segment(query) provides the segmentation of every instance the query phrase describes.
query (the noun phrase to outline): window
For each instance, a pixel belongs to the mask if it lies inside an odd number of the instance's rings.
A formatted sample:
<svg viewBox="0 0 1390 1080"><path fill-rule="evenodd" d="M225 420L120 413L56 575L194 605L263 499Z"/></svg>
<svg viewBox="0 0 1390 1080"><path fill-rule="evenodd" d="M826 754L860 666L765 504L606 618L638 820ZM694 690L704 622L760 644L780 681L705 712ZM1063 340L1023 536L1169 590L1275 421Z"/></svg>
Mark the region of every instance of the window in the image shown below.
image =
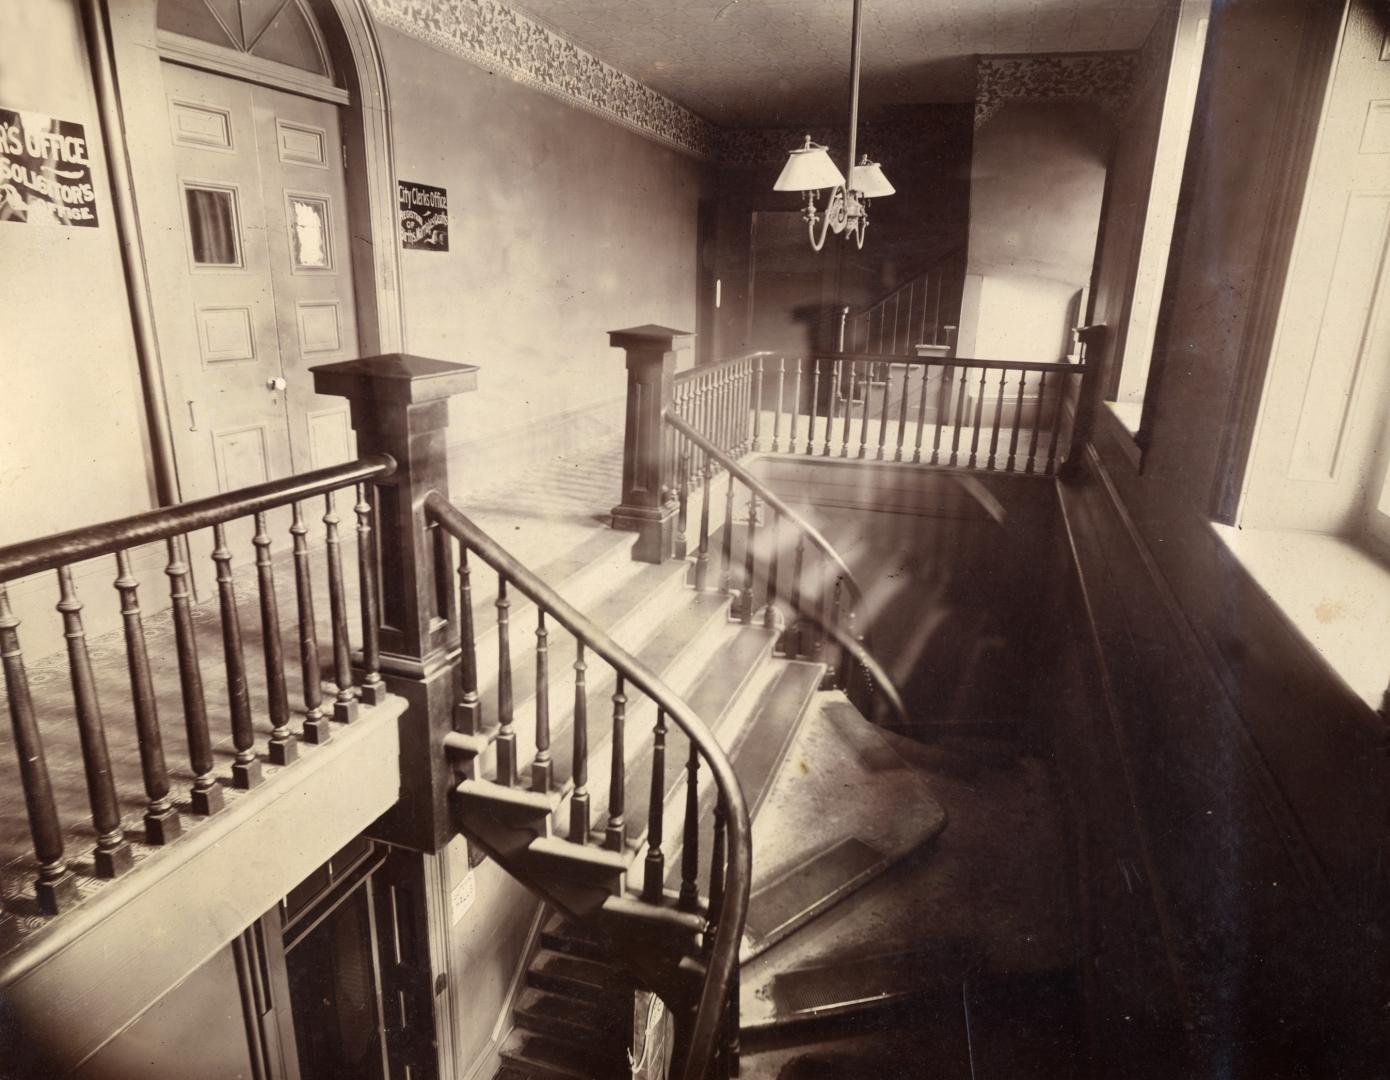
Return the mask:
<svg viewBox="0 0 1390 1080"><path fill-rule="evenodd" d="M236 267L241 265L241 257L236 190L231 188L185 184L185 197L191 258L195 266L211 267L215 266Z"/></svg>

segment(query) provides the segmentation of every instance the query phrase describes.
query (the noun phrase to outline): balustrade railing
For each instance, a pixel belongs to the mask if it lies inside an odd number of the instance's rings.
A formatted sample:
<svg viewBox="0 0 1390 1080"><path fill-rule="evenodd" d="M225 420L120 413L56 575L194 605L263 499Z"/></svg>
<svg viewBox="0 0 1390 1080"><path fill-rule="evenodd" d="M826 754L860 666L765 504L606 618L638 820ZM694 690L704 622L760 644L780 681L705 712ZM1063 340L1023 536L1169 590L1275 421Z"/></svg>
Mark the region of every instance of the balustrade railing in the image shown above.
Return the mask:
<svg viewBox="0 0 1390 1080"><path fill-rule="evenodd" d="M1089 370L1084 363L1060 362L1050 363L960 358L904 357L881 354L826 354L807 357L775 358L777 391L766 395L762 414L754 417L751 450L814 457L916 463L1015 473L1051 475L1068 456L1074 428L1070 425L1079 384Z"/></svg>
<svg viewBox="0 0 1390 1080"><path fill-rule="evenodd" d="M701 496L700 524L693 552L696 589L714 588L735 598L734 614L745 625L759 619L766 628L778 630L777 650L785 657L826 663L832 684L842 689L871 718L883 707L899 721L908 722L902 700L893 682L872 655L857 630L865 618L863 591L847 564L821 533L754 476L677 416L667 414L666 423L686 439L700 457L689 471L691 482L678 484L679 521L686 521L689 496L697 490ZM711 520L712 480L716 467L729 474L723 501L722 525ZM689 545L678 533L675 555ZM741 491L745 513L740 522L736 507L740 500ZM712 584L711 569L718 558L717 584Z"/></svg>
<svg viewBox="0 0 1390 1080"><path fill-rule="evenodd" d="M949 350L954 343L964 268L957 254L906 281L878 300L856 312L847 306L840 310L836 351L902 356L913 356L918 345L929 345Z"/></svg>
<svg viewBox="0 0 1390 1080"><path fill-rule="evenodd" d="M750 888L751 844L747 807L728 758L698 716L658 677L515 558L437 491L424 499L429 521L451 538L457 550L458 607L462 617L454 731L445 738L445 749L470 760L479 750L478 738L490 733L496 747L496 783L546 794L567 783L570 800L567 840L579 844L595 843L620 854L644 836L647 852L641 874L643 899L662 904L667 867L665 808L685 788L685 812L681 835L680 907L703 914L706 970L701 998L687 1038L688 1056L680 1076L703 1078L726 1023L736 1021L737 1001L728 994L735 972ZM525 742L513 709L510 592L514 591L534 603L535 636L534 755L529 773L519 769ZM497 576L497 716L488 721L481 708L477 643L472 616L474 560L490 568ZM607 720L607 792L590 791L591 727L601 726L588 710L591 688L606 685L589 674L593 659L608 664L613 680ZM552 715L549 697L551 637L556 628L573 636L573 709L566 718ZM702 903L699 892L700 846L699 787L702 768L712 777L715 790L715 833L709 858L709 897ZM644 739L628 728L643 697L654 710L648 776L629 775ZM628 821L629 794L642 782L650 785L645 824ZM571 753L559 755L551 739L567 718ZM601 802L607 803L602 822L591 821L591 810ZM559 758L568 756L568 778ZM670 750L676 767L668 768Z"/></svg>
<svg viewBox="0 0 1390 1080"><path fill-rule="evenodd" d="M204 683L205 661L194 618L193 551L208 547L193 538L211 531L210 561L219 617L225 704L232 750L229 778L237 788L250 789L262 782L261 762L286 765L296 753L272 549L271 512L289 506L293 517L281 540L292 556L298 619L297 637L304 710L301 738L314 744L328 740L332 728L325 714L309 542L309 518L321 516L331 611L333 720L346 723L354 719L359 698L381 701L377 631L373 481L389 476L397 466L388 455L377 456L0 549L0 658L37 870L35 885L40 910L53 915L76 903L77 890L65 839L68 824L59 815L10 588L16 580L53 573L66 648L75 723L96 841L91 860L97 877L117 878L133 865L108 740L107 715L93 662L75 565L110 557L122 626L130 693L129 712L137 744L145 799L144 842L164 845L182 832L158 708L157 674L177 680L182 706L191 813L204 816L218 813L224 802ZM146 545L163 543L169 602L157 617L172 623L175 657L151 659L145 629L152 607L133 568L132 552ZM336 498L343 491L355 496L360 587L362 662L354 674ZM255 588L264 675L263 692L253 697L238 591L243 586L232 564L254 553ZM235 551L244 529L227 527L243 519L251 526L250 551ZM270 720L269 739L258 748L256 716Z"/></svg>

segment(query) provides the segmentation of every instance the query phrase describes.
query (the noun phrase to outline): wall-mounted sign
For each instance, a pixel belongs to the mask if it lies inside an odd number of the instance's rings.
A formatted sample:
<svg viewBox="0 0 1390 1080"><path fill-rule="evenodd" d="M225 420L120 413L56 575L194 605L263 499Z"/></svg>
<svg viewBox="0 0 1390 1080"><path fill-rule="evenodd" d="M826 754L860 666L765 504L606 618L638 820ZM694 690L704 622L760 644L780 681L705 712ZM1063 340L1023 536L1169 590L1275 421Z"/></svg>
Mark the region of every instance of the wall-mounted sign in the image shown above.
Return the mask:
<svg viewBox="0 0 1390 1080"><path fill-rule="evenodd" d="M412 182L398 181L402 243L404 249L440 251L448 251L448 206L446 189Z"/></svg>
<svg viewBox="0 0 1390 1080"><path fill-rule="evenodd" d="M0 221L91 227L98 226L95 193L83 124L59 120L43 114L0 108Z"/></svg>

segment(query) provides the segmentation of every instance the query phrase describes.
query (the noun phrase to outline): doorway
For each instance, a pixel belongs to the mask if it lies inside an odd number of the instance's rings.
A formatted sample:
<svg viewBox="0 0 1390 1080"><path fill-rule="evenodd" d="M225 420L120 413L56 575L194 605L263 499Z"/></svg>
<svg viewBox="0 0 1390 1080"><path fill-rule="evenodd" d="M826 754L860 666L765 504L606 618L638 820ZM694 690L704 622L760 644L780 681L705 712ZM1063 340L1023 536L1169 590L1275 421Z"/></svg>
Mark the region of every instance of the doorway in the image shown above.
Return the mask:
<svg viewBox="0 0 1390 1080"><path fill-rule="evenodd" d="M164 215L178 226L156 240L162 262L179 280L155 299L164 325L174 323L193 328L163 358L177 392L169 394L183 498L212 495L350 459L353 445L345 401L313 393L311 366L358 355L357 309L349 250L348 199L341 114L350 97L335 81L323 39L309 9L300 2L207 4L200 0L162 0L159 9L161 75L168 117L168 151L174 177Z"/></svg>

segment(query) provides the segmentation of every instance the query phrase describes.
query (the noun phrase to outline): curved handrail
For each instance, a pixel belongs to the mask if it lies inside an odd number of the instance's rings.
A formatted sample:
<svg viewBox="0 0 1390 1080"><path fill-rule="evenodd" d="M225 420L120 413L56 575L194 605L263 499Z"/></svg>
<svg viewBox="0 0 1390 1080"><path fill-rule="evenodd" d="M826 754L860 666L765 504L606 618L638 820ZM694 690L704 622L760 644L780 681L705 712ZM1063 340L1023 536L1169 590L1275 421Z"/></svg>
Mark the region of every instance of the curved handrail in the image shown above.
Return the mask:
<svg viewBox="0 0 1390 1080"><path fill-rule="evenodd" d="M792 522L835 565L856 602L863 599L863 591L847 564L825 537L813 526L778 497L763 483L694 429L685 420L674 414L667 413L664 420L752 490L779 513Z"/></svg>
<svg viewBox="0 0 1390 1080"><path fill-rule="evenodd" d="M665 420L747 486L804 534L836 566L853 599L851 606L863 600L863 592L845 561L822 534L771 491L768 487L675 415L667 413ZM814 604L799 613L811 619L827 633L863 667L884 695L890 708L901 722L910 722L902 697L893 680L862 643L834 620L826 619Z"/></svg>
<svg viewBox="0 0 1390 1080"><path fill-rule="evenodd" d="M0 548L0 582L184 534L354 484L390 476L396 469L396 461L388 454L379 454L198 500L183 503Z"/></svg>
<svg viewBox="0 0 1390 1080"><path fill-rule="evenodd" d="M651 699L673 720L707 761L726 810L729 847L723 905L716 926L704 984L693 1027L683 1075L691 1080L705 1076L712 1049L723 1021L726 998L736 969L751 882L751 837L748 809L733 767L719 743L691 707L661 679L506 550L436 490L426 496L424 509L444 530L471 548L479 557Z"/></svg>

